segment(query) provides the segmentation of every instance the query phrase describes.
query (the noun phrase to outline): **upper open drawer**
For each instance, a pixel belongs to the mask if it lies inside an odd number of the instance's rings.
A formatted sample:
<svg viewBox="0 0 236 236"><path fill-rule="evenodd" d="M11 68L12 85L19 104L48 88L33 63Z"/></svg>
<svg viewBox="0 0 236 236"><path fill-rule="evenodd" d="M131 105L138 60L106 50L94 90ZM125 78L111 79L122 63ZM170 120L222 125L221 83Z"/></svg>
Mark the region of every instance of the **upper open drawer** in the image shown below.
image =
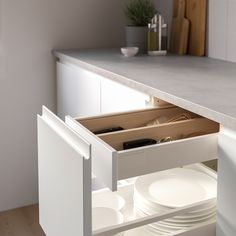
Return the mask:
<svg viewBox="0 0 236 236"><path fill-rule="evenodd" d="M211 160L217 158L217 133L220 127L217 123L188 112L180 108L172 107L168 108L154 108L131 112L121 113L85 118L76 118L66 117L66 123L70 126L91 144L92 152L92 169L95 175L99 178L114 192L117 188L117 181L123 179L181 166ZM124 143L131 141L141 139L152 139L160 142L149 146L146 146L124 150ZM111 128L114 127L123 127L121 131L98 134L94 134L102 130ZM189 117L189 119L178 121L174 121L173 117L177 119L180 115ZM152 122L157 117L161 124L155 124L147 126L148 123Z"/></svg>

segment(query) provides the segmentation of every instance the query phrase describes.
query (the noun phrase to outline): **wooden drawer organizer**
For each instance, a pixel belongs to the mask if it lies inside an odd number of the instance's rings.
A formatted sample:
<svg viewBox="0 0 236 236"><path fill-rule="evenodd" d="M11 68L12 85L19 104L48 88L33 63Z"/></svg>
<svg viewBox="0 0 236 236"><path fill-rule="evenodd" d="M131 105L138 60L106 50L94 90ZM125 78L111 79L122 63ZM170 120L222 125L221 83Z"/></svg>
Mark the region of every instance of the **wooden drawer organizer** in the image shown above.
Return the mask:
<svg viewBox="0 0 236 236"><path fill-rule="evenodd" d="M155 108L123 113L109 114L109 115L85 118L76 118L66 117L66 123L91 144L92 152L92 167L93 173L97 176L113 191L117 191L117 181L123 179L181 166L196 163L212 160L217 158L217 133L219 130L219 124L191 113L193 119L189 120L146 127L146 124L156 118L164 116L170 118L176 115L188 112L180 108L174 106L167 108ZM122 150L122 146L123 142L144 138L161 139L166 137L170 137L175 141L143 147L127 150ZM93 132L104 129L118 126L122 127L126 130L111 133L96 135Z"/></svg>

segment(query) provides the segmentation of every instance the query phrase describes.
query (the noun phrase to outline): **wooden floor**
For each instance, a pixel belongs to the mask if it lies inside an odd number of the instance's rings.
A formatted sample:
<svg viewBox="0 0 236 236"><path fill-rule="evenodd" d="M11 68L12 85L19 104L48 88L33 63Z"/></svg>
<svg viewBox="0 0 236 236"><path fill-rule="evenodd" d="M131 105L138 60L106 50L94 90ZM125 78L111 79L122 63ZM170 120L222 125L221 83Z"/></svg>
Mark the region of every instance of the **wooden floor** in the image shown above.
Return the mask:
<svg viewBox="0 0 236 236"><path fill-rule="evenodd" d="M45 236L38 222L39 222L38 215L38 205L34 205L32 206L26 207L14 210L4 212L0 213L0 236Z"/></svg>

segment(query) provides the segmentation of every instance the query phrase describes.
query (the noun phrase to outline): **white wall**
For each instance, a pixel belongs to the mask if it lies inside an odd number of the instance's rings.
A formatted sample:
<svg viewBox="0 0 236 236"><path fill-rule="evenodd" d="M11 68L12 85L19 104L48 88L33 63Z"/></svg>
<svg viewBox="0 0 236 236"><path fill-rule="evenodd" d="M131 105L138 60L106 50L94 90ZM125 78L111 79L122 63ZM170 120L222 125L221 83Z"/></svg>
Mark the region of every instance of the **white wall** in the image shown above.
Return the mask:
<svg viewBox="0 0 236 236"><path fill-rule="evenodd" d="M123 40L123 16L121 9L120 1L112 0L0 0L0 72L0 177L0 211L25 205L31 204L37 202L37 163L36 130L36 114L41 112L41 105L44 104L54 110L55 108L55 88L56 84L55 79L55 62L50 50L54 48L103 47L120 45Z"/></svg>
<svg viewBox="0 0 236 236"><path fill-rule="evenodd" d="M236 13L235 15L236 9L236 0L209 0L209 31L208 38L209 36L208 46L208 53L210 57L222 59L236 62Z"/></svg>
<svg viewBox="0 0 236 236"><path fill-rule="evenodd" d="M236 12L236 0L208 0L208 17L207 48L207 53L209 57L232 61L236 62ZM154 0L157 8L164 16L167 20L171 27L172 11L172 0Z"/></svg>

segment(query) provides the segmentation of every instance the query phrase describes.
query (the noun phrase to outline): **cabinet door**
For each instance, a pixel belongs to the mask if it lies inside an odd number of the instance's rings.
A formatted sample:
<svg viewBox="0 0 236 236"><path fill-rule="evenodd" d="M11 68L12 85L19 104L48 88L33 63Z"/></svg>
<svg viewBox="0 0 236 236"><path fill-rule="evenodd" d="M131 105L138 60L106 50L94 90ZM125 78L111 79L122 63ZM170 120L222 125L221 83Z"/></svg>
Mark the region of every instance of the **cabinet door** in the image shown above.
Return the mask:
<svg viewBox="0 0 236 236"><path fill-rule="evenodd" d="M91 170L90 145L58 118L46 108L44 106L42 116L38 116L38 157L39 179L39 199L40 223L46 235L51 236L91 236Z"/></svg>
<svg viewBox="0 0 236 236"><path fill-rule="evenodd" d="M146 107L146 102L149 98L149 96L128 87L107 79L103 78L101 81L101 113L108 113L124 111L128 111L132 110L141 109Z"/></svg>
<svg viewBox="0 0 236 236"><path fill-rule="evenodd" d="M75 116L87 116L100 114L100 77L95 74L80 68L76 66L63 64L59 62L57 64L57 112L59 117L63 119L66 115Z"/></svg>

